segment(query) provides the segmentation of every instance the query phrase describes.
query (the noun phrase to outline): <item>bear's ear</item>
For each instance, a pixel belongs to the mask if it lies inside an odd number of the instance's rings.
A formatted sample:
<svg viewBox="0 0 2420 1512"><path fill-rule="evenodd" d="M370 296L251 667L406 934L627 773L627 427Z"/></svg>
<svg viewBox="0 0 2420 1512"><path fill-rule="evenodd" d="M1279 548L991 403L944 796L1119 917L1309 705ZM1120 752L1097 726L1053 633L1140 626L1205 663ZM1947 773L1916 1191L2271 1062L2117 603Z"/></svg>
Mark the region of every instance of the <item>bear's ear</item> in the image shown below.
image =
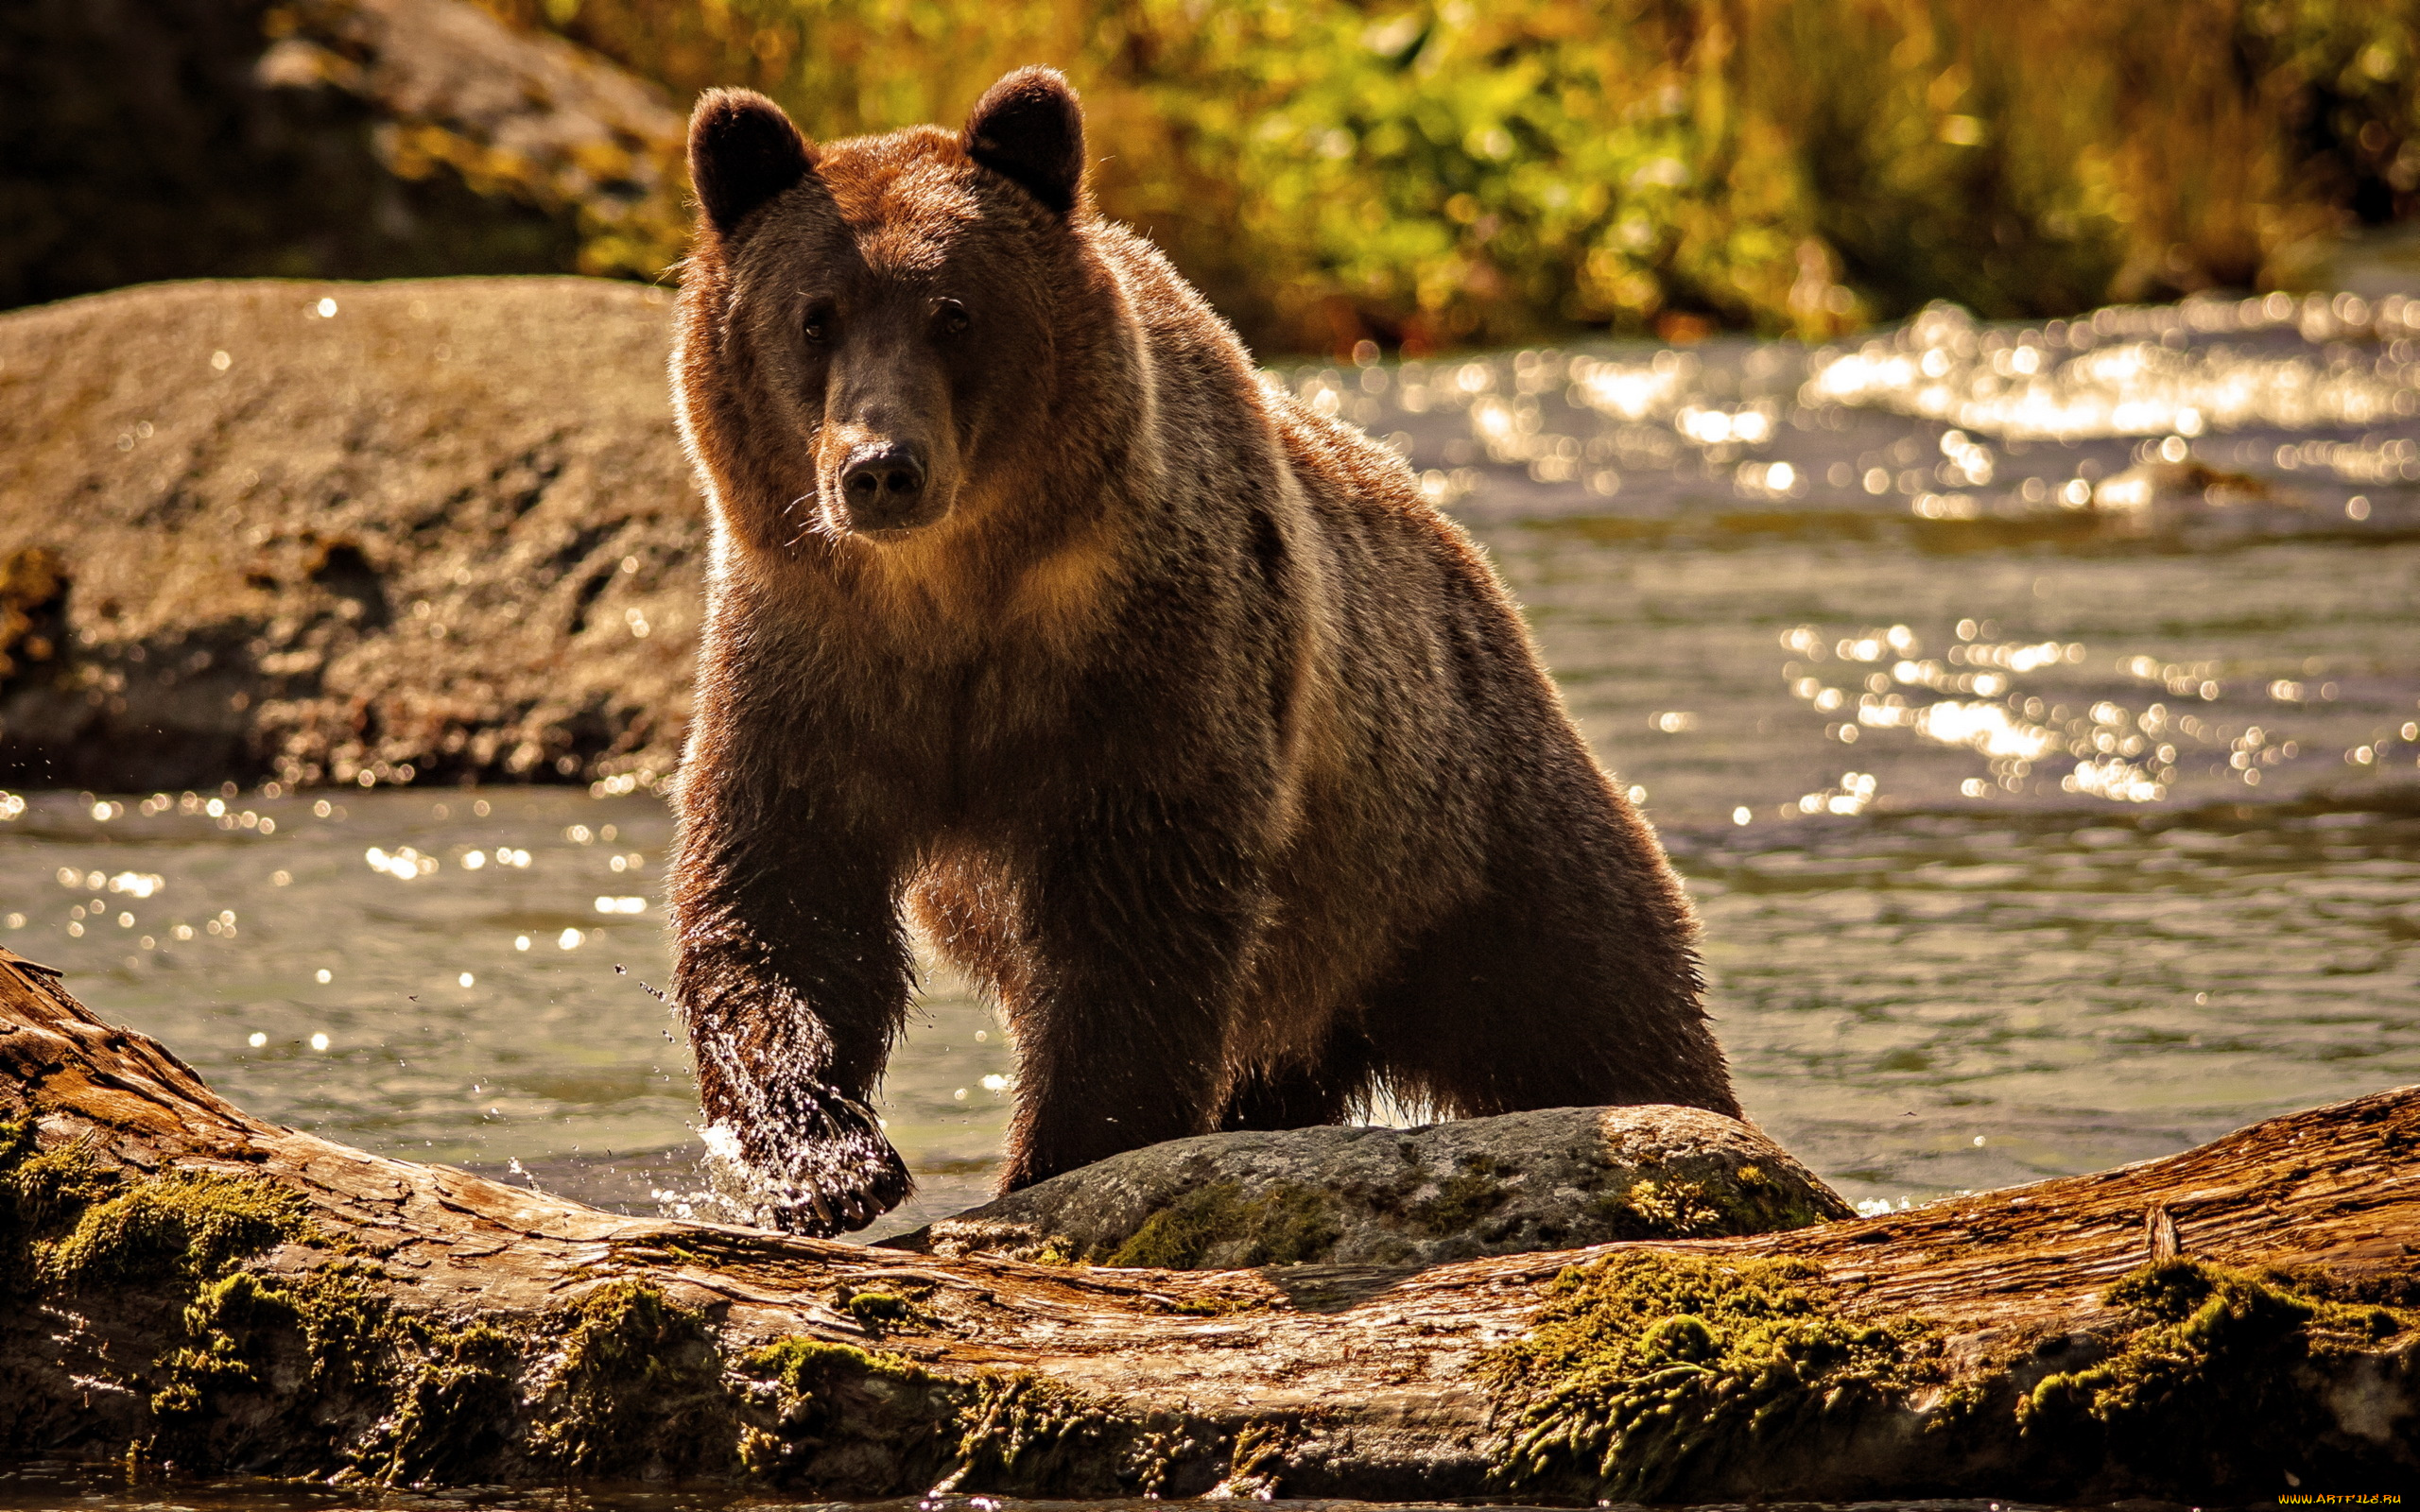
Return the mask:
<svg viewBox="0 0 2420 1512"><path fill-rule="evenodd" d="M813 150L781 108L761 94L746 90L717 89L705 92L694 109L688 135L688 156L691 178L705 215L718 232L730 233L750 213L804 179L813 169Z"/></svg>
<svg viewBox="0 0 2420 1512"><path fill-rule="evenodd" d="M1050 67L1029 66L1012 72L996 82L975 106L961 133L962 147L976 162L1016 181L1052 210L1063 215L1073 211L1080 194L1084 165L1082 113L1079 99L1063 76Z"/></svg>

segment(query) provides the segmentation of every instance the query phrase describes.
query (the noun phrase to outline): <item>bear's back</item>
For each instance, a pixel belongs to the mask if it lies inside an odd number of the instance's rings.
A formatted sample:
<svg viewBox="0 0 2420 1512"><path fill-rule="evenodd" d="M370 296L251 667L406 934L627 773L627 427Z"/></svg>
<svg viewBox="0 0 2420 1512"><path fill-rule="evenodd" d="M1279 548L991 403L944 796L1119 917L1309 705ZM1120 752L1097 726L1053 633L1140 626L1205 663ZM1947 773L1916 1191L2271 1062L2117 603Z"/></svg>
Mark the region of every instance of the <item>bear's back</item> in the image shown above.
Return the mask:
<svg viewBox="0 0 2420 1512"><path fill-rule="evenodd" d="M1501 599L1495 578L1464 533L1426 502L1405 457L1347 421L1320 415L1277 385L1264 383L1241 339L1153 244L1124 226L1098 221L1092 243L1123 286L1150 354L1164 455L1178 467L1177 488L1203 479L1282 472L1320 535L1392 559L1394 568L1489 600ZM1200 508L1247 507L1257 488L1221 489L1213 485L1186 503Z"/></svg>

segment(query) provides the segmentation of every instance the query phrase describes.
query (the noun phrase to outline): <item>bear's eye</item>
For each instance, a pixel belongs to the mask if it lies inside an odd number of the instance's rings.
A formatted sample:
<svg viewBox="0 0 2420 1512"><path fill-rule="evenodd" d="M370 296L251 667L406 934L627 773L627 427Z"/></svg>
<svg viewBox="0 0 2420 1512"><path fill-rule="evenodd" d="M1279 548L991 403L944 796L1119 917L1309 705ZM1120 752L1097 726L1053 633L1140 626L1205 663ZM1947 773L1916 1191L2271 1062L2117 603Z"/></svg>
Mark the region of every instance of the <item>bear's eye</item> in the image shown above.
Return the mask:
<svg viewBox="0 0 2420 1512"><path fill-rule="evenodd" d="M832 310L828 304L818 303L807 310L802 320L802 335L809 343L821 344L829 339L832 321Z"/></svg>
<svg viewBox="0 0 2420 1512"><path fill-rule="evenodd" d="M970 326L971 318L965 307L956 300L945 299L939 301L936 316L936 327L942 335L953 336L961 334Z"/></svg>

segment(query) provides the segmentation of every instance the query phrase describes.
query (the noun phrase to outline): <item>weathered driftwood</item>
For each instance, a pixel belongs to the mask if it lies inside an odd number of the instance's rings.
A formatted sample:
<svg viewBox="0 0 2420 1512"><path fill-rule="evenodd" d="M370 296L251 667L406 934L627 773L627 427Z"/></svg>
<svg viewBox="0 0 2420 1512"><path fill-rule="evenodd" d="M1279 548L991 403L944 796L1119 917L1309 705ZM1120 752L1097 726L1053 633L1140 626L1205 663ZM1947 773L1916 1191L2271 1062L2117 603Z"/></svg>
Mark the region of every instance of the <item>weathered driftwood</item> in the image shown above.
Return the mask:
<svg viewBox="0 0 2420 1512"><path fill-rule="evenodd" d="M0 954L0 1454L133 1458L187 1469L445 1482L680 1476L757 1481L816 1495L866 1497L946 1489L1063 1496L1232 1493L1380 1499L2216 1495L2409 1486L2420 1468L2413 1244L2420 1239L2420 1090L2405 1089L2265 1123L2169 1160L1776 1235L1491 1258L1419 1270L1319 1266L1184 1273L930 1258L722 1227L616 1216L448 1169L382 1159L260 1121L227 1104L157 1042L95 1020L46 971Z"/></svg>

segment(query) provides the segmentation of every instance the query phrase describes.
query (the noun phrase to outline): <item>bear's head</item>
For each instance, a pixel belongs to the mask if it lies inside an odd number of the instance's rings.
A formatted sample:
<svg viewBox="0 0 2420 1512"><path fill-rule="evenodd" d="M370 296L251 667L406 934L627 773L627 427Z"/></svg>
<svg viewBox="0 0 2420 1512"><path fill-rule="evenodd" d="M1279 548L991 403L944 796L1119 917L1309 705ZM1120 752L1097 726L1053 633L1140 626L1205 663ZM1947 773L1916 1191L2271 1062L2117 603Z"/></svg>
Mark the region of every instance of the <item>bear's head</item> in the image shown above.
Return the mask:
<svg viewBox="0 0 2420 1512"><path fill-rule="evenodd" d="M1094 345L1080 310L1102 305L1098 263L1086 253L1083 124L1076 94L1056 71L1029 67L1005 77L981 98L959 133L928 127L822 145L808 142L774 102L747 91L712 91L695 107L687 151L700 214L683 284L681 343L673 377L684 432L733 531L758 552L793 553L818 540L879 550L980 509L1008 490L1030 493L1049 460L1043 438L1076 347Z"/></svg>

